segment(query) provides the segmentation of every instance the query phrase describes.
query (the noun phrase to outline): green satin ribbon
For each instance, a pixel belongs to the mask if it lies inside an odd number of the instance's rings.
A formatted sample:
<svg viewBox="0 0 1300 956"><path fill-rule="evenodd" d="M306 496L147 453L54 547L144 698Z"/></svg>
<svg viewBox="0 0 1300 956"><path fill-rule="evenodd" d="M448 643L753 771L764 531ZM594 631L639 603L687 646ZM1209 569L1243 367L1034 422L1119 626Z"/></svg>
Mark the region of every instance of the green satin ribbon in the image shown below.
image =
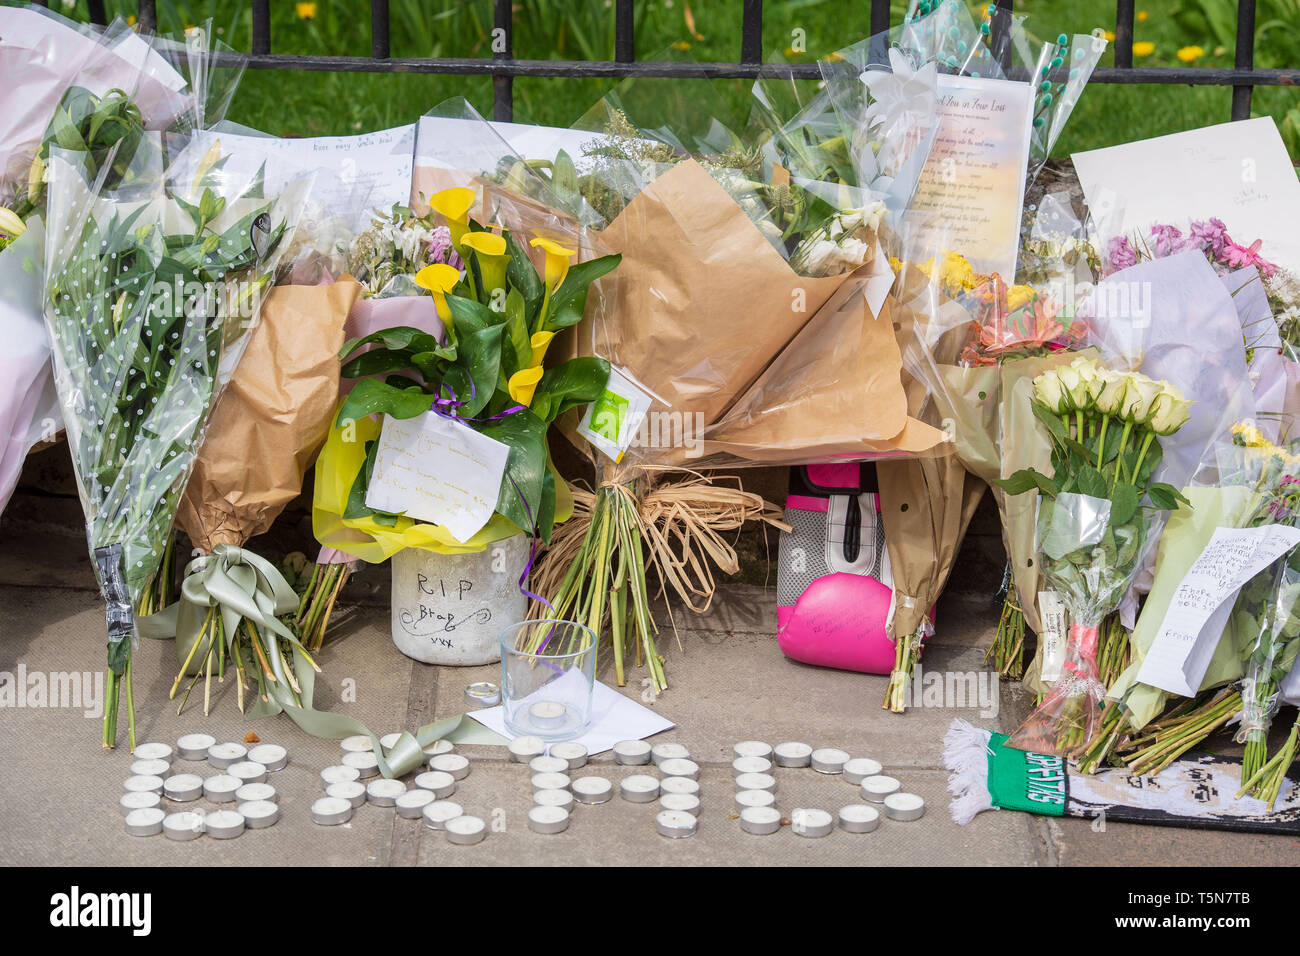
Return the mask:
<svg viewBox="0 0 1300 956"><path fill-rule="evenodd" d="M404 731L386 755L377 737L357 718L313 709L315 668L299 641L278 617L296 611L299 597L274 565L252 552L234 546L218 545L211 554L196 558L187 566L179 600L156 614L136 619L140 636L158 639L175 638L178 661L184 665L196 643L202 639L203 626L211 607L221 615L227 650L232 656L240 651L234 644L240 621L247 620L264 632L284 638L291 646L301 703L295 699L278 654L267 654L275 680L267 680L261 685L267 695L245 713L251 719L285 712L303 731L318 738L337 739L360 734L370 738L381 774L390 778L399 777L421 766L426 758L422 748L441 738L456 743L506 744L506 739L464 715L428 723L412 733ZM201 663L206 647L194 653L194 668Z"/></svg>

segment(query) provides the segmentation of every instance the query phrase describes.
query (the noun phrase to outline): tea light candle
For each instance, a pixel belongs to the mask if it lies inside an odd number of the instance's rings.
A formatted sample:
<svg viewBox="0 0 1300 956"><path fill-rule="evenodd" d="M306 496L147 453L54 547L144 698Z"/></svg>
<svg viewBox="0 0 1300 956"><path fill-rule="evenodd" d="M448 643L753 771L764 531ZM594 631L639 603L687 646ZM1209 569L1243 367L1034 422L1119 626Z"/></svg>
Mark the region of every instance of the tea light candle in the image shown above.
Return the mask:
<svg viewBox="0 0 1300 956"><path fill-rule="evenodd" d="M660 809L688 813L698 817L701 804L699 797L691 794L662 793L659 800Z"/></svg>
<svg viewBox="0 0 1300 956"><path fill-rule="evenodd" d="M647 742L640 740L624 740L615 744L613 748L616 762L622 765L642 765L650 763L651 757L651 747Z"/></svg>
<svg viewBox="0 0 1300 956"><path fill-rule="evenodd" d="M761 758L770 760L773 753L771 745L761 741L748 740L736 743L733 747L733 755L735 759L746 758Z"/></svg>
<svg viewBox="0 0 1300 956"><path fill-rule="evenodd" d="M287 764L287 751L284 747L273 744L261 744L252 748L248 754L248 760L263 765L267 772L275 772L284 768Z"/></svg>
<svg viewBox="0 0 1300 956"><path fill-rule="evenodd" d="M774 792L776 788L776 779L769 774L757 773L740 774L736 779L736 785L739 790L758 790Z"/></svg>
<svg viewBox="0 0 1300 956"><path fill-rule="evenodd" d="M246 782L228 774L218 774L204 780L203 788L206 798L215 803L233 802L235 798L235 793Z"/></svg>
<svg viewBox="0 0 1300 956"><path fill-rule="evenodd" d="M684 811L674 810L662 810L656 816L656 829L663 836L675 839L686 838L694 836L698 829L698 821L695 815Z"/></svg>
<svg viewBox="0 0 1300 956"><path fill-rule="evenodd" d="M925 804L923 798L915 794L903 792L896 792L884 797L885 814L891 819L898 821L907 822L917 820L924 815Z"/></svg>
<svg viewBox="0 0 1300 956"><path fill-rule="evenodd" d="M386 753L394 747L400 738L400 732L393 732L380 737L380 745Z"/></svg>
<svg viewBox="0 0 1300 956"><path fill-rule="evenodd" d="M427 771L416 776L413 781L416 788L426 790L434 794L437 799L444 799L454 793L456 788L455 778L451 774L441 771Z"/></svg>
<svg viewBox="0 0 1300 956"><path fill-rule="evenodd" d="M545 744L540 737L529 735L512 739L507 746L510 757L514 762L527 763L534 757L543 754L545 750Z"/></svg>
<svg viewBox="0 0 1300 956"><path fill-rule="evenodd" d="M269 784L260 782L244 784L235 792L236 803L261 802L270 802L278 804L279 798L276 788Z"/></svg>
<svg viewBox="0 0 1300 956"><path fill-rule="evenodd" d="M324 826L340 825L351 819L354 811L351 802L345 799L327 796L316 800L311 807L311 816L314 823Z"/></svg>
<svg viewBox="0 0 1300 956"><path fill-rule="evenodd" d="M797 742L787 742L777 745L773 750L773 760L777 766L793 768L810 766L812 749L808 744Z"/></svg>
<svg viewBox="0 0 1300 956"><path fill-rule="evenodd" d="M169 839L181 842L194 840L201 836L204 831L204 813L191 811L181 811L165 815L162 827L165 836Z"/></svg>
<svg viewBox="0 0 1300 956"><path fill-rule="evenodd" d="M125 817L126 832L131 836L140 837L152 836L162 832L164 819L166 815L163 810L156 807L146 807L131 810Z"/></svg>
<svg viewBox="0 0 1300 956"><path fill-rule="evenodd" d="M205 815L205 830L213 839L233 839L243 834L245 827L245 819L243 815L234 810L218 810Z"/></svg>
<svg viewBox="0 0 1300 956"><path fill-rule="evenodd" d="M571 781L567 774L560 773L540 773L532 775L531 785L534 792L542 790L569 790L571 786Z"/></svg>
<svg viewBox="0 0 1300 956"><path fill-rule="evenodd" d="M472 709L478 709L497 706L501 701L500 688L494 682L473 682L467 686L464 693L465 702Z"/></svg>
<svg viewBox="0 0 1300 956"><path fill-rule="evenodd" d="M341 765L357 769L360 779L366 779L378 775L378 756L372 752L355 752L345 753L341 758Z"/></svg>
<svg viewBox="0 0 1300 956"><path fill-rule="evenodd" d="M198 733L185 735L179 738L177 742L177 753L182 759L194 761L207 759L208 750L216 744L215 738L207 734Z"/></svg>
<svg viewBox="0 0 1300 956"><path fill-rule="evenodd" d="M260 783L265 781L267 774L266 766L248 759L233 764L225 770L228 775L235 777L245 783Z"/></svg>
<svg viewBox="0 0 1300 956"><path fill-rule="evenodd" d="M165 780L171 773L171 766L168 762L160 760L137 759L130 764L130 772L132 776L156 776Z"/></svg>
<svg viewBox="0 0 1300 956"><path fill-rule="evenodd" d="M698 779L700 769L698 764L692 760L684 758L670 758L663 761L659 766L661 773L666 777L684 777L692 779Z"/></svg>
<svg viewBox="0 0 1300 956"><path fill-rule="evenodd" d="M571 787L575 798L578 802L591 805L602 804L609 801L612 797L612 783L603 777L585 776L572 781Z"/></svg>
<svg viewBox="0 0 1300 956"><path fill-rule="evenodd" d="M740 813L740 825L742 830L753 835L769 835L778 831L781 825L781 813L773 807L767 806L754 806L742 809Z"/></svg>
<svg viewBox="0 0 1300 956"><path fill-rule="evenodd" d="M407 791L406 784L400 780L389 779L380 777L368 783L366 787L367 802L374 805L389 807L395 806L397 797Z"/></svg>
<svg viewBox="0 0 1300 956"><path fill-rule="evenodd" d="M532 759L529 763L529 769L534 773L564 773L570 768L567 761L557 757L544 755L540 755Z"/></svg>
<svg viewBox="0 0 1300 956"><path fill-rule="evenodd" d="M334 782L325 788L328 797L346 800L354 809L364 804L366 800L366 786L356 780Z"/></svg>
<svg viewBox="0 0 1300 956"><path fill-rule="evenodd" d="M881 764L873 759L865 758L857 758L849 760L844 766L843 773L846 781L855 785L861 784L867 777L879 775L883 769Z"/></svg>
<svg viewBox="0 0 1300 956"><path fill-rule="evenodd" d="M659 780L649 775L638 774L624 778L620 783L620 794L627 801L637 803L650 803L657 799L660 793Z"/></svg>
<svg viewBox="0 0 1300 956"><path fill-rule="evenodd" d="M540 806L554 806L569 810L574 802L574 796L570 790L548 789L535 791L533 797L534 804Z"/></svg>
<svg viewBox="0 0 1300 956"><path fill-rule="evenodd" d="M761 790L742 790L735 795L735 804L738 811L742 813L746 809L752 807L770 807L775 805L775 797L772 792Z"/></svg>
<svg viewBox="0 0 1300 956"><path fill-rule="evenodd" d="M207 754L208 761L213 767L223 770L238 762L245 760L248 749L239 743L229 742L228 743L216 744L209 748Z"/></svg>
<svg viewBox="0 0 1300 956"><path fill-rule="evenodd" d="M418 789L407 790L397 796L395 803L398 816L409 819L418 819L422 817L424 807L436 800L435 794L430 791L416 788Z"/></svg>
<svg viewBox="0 0 1300 956"><path fill-rule="evenodd" d="M428 762L428 766L431 771L438 771L450 774L455 780L462 780L470 774L470 766L468 758L462 755L454 753L448 753L431 757Z"/></svg>
<svg viewBox="0 0 1300 956"><path fill-rule="evenodd" d="M834 819L830 813L819 809L804 809L800 808L793 811L791 815L791 828L799 836L807 838L820 838L829 835L834 827Z"/></svg>
<svg viewBox="0 0 1300 956"><path fill-rule="evenodd" d="M549 755L554 758L565 760L568 770L579 769L587 764L589 755L588 749L580 743L571 741L553 744L549 750Z"/></svg>
<svg viewBox="0 0 1300 956"><path fill-rule="evenodd" d="M810 763L813 770L825 774L839 774L843 772L844 765L851 759L849 753L836 748L822 748L811 752L810 757Z"/></svg>
<svg viewBox="0 0 1300 956"><path fill-rule="evenodd" d="M685 746L675 743L665 742L654 745L651 749L651 760L657 766L661 766L664 761L672 759L685 759L690 757L690 752Z"/></svg>
<svg viewBox="0 0 1300 956"><path fill-rule="evenodd" d="M770 760L760 757L741 757L733 760L733 770L737 776L749 773L769 773L773 766Z"/></svg>
<svg viewBox="0 0 1300 956"><path fill-rule="evenodd" d="M697 780L689 777L682 777L674 776L665 778L660 781L661 793L683 794L690 795L699 795L700 785Z"/></svg>
<svg viewBox="0 0 1300 956"><path fill-rule="evenodd" d="M538 701L529 706L529 721L536 727L540 729L554 729L563 725L567 715L567 710L564 704L557 701Z"/></svg>
<svg viewBox="0 0 1300 956"><path fill-rule="evenodd" d="M437 830L443 830L447 821L463 814L462 807L457 803L446 800L438 800L423 807L422 815L427 828Z"/></svg>
<svg viewBox="0 0 1300 956"><path fill-rule="evenodd" d="M164 787L164 779L155 775L134 775L124 780L124 789L128 792L149 792L161 795Z"/></svg>
<svg viewBox="0 0 1300 956"><path fill-rule="evenodd" d="M542 834L554 834L562 832L569 826L570 813L562 807L546 805L534 805L528 812L528 826L533 831Z"/></svg>
<svg viewBox="0 0 1300 956"><path fill-rule="evenodd" d="M363 735L354 735L345 738L340 741L341 749L343 753L364 753L373 751L373 744L369 736Z"/></svg>
<svg viewBox="0 0 1300 956"><path fill-rule="evenodd" d="M138 791L125 793L118 803L124 816L135 810L158 807L161 802L161 796L147 791Z"/></svg>
<svg viewBox="0 0 1300 956"><path fill-rule="evenodd" d="M427 745L422 748L425 755L430 757L454 751L454 744L446 739L439 739Z"/></svg>
<svg viewBox="0 0 1300 956"><path fill-rule="evenodd" d="M865 804L852 804L842 808L838 813L840 827L847 832L856 833L864 833L873 831L879 827L879 813L875 808Z"/></svg>
<svg viewBox="0 0 1300 956"><path fill-rule="evenodd" d="M361 772L355 767L340 765L332 765L323 769L320 774L322 785L327 788L333 784L344 782L353 782L358 780Z"/></svg>
<svg viewBox="0 0 1300 956"><path fill-rule="evenodd" d="M274 825L279 819L280 809L277 803L267 800L254 800L238 804L237 810L244 819L246 827L250 829L266 828Z"/></svg>
<svg viewBox="0 0 1300 956"><path fill-rule="evenodd" d="M186 802L195 800L202 796L204 789L204 780L196 774L177 774L168 778L164 784L164 791L169 800L180 802Z"/></svg>
<svg viewBox="0 0 1300 956"><path fill-rule="evenodd" d="M443 828L447 835L447 842L458 845L472 845L482 842L486 834L486 824L481 818L462 814L445 821Z"/></svg>
<svg viewBox="0 0 1300 956"><path fill-rule="evenodd" d="M861 786L861 791L864 799L875 803L881 803L889 795L898 791L902 785L897 779L886 775L876 775L863 779Z"/></svg>
<svg viewBox="0 0 1300 956"><path fill-rule="evenodd" d="M138 760L160 760L165 761L170 765L174 758L174 752L172 747L164 743L150 742L141 744L135 748L134 757ZM206 755L206 748L203 749Z"/></svg>

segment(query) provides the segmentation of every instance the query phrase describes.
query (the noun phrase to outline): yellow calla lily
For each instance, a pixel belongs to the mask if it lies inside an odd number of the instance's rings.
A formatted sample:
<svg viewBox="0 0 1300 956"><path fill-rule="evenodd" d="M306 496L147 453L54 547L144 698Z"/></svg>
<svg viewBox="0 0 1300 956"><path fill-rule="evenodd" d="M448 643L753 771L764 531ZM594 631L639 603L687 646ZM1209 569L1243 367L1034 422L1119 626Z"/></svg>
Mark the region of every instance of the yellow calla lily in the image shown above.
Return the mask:
<svg viewBox="0 0 1300 956"><path fill-rule="evenodd" d="M531 364L534 366L541 366L545 355L551 341L554 337L556 333L551 331L542 331L531 335L530 343L532 350L532 357Z"/></svg>
<svg viewBox="0 0 1300 956"><path fill-rule="evenodd" d="M414 280L417 285L430 291L434 297L438 314L450 335L453 328L452 316L446 301L446 294L452 291L460 279L460 272L452 266L440 263L436 263L424 267L416 273Z"/></svg>
<svg viewBox="0 0 1300 956"><path fill-rule="evenodd" d="M453 245L459 247L461 238L468 230L468 215L476 200L474 191L465 187L454 187L437 192L430 200L430 207L445 218L451 234Z"/></svg>
<svg viewBox="0 0 1300 956"><path fill-rule="evenodd" d="M22 235L26 230L25 224L18 215L8 208L0 207L0 232L11 238L16 238Z"/></svg>
<svg viewBox="0 0 1300 956"><path fill-rule="evenodd" d="M543 374L543 370L539 365L531 368L521 370L513 374L508 381L508 390L512 400L527 407L531 404L537 385Z"/></svg>
<svg viewBox="0 0 1300 956"><path fill-rule="evenodd" d="M552 292L562 284L568 272L571 258L575 255L576 251L563 246L553 240L540 236L531 239L531 245L536 248L542 248L545 254L544 278L548 291Z"/></svg>
<svg viewBox="0 0 1300 956"><path fill-rule="evenodd" d="M491 299L495 290L505 290L508 260L506 240L500 235L488 232L468 232L463 236L461 241L464 248L472 251L477 262L483 281L482 297L486 300L485 304L491 305ZM504 309L504 299L500 305Z"/></svg>

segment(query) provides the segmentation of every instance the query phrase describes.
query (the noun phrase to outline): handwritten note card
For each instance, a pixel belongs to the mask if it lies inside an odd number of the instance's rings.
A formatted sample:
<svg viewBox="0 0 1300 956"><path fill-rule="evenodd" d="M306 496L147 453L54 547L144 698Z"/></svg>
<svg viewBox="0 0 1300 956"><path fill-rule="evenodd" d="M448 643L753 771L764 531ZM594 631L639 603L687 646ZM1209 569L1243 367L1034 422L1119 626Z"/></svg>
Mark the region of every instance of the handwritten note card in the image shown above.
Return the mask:
<svg viewBox="0 0 1300 956"><path fill-rule="evenodd" d="M951 250L967 257L979 272L997 272L1010 283L1015 273L1020 225L1032 125L1033 89L1029 84L986 78L939 76L940 126L923 170L908 219L920 243L936 250Z"/></svg>
<svg viewBox="0 0 1300 956"><path fill-rule="evenodd" d="M458 541L465 542L486 524L494 512L510 448L454 420L430 412L416 418L403 420L385 416L366 500L368 507L444 526Z"/></svg>
<svg viewBox="0 0 1300 956"><path fill-rule="evenodd" d="M1255 575L1300 543L1300 529L1282 525L1269 525L1255 528L1218 528L1175 592L1158 632L1139 670L1138 681L1184 696L1193 696L1198 692L1216 646L1231 614L1238 592Z"/></svg>

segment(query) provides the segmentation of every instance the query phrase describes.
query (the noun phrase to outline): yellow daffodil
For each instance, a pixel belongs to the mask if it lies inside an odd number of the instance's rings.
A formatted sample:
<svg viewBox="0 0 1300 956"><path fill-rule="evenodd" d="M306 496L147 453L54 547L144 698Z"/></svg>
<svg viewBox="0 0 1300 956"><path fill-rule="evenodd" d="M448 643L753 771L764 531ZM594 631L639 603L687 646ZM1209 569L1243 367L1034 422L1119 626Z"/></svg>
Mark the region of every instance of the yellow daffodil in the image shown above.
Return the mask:
<svg viewBox="0 0 1300 956"><path fill-rule="evenodd" d="M531 245L536 248L540 248L545 252L544 280L548 290L552 292L562 284L568 272L570 265L570 261L575 254L575 250L563 246L553 240L539 236L531 239Z"/></svg>
<svg viewBox="0 0 1300 956"><path fill-rule="evenodd" d="M1138 57L1146 57L1151 55L1155 49L1155 44L1150 41L1140 41L1134 43L1132 49L1133 54Z"/></svg>
<svg viewBox="0 0 1300 956"><path fill-rule="evenodd" d="M1136 15L1137 21L1140 22L1146 22L1148 19L1148 12L1144 10L1139 10Z"/></svg>
<svg viewBox="0 0 1300 956"><path fill-rule="evenodd" d="M1103 34L1108 43L1113 43L1115 39L1115 35L1113 31L1108 30L1104 30Z"/></svg>
<svg viewBox="0 0 1300 956"><path fill-rule="evenodd" d="M537 385L543 374L543 370L539 365L530 368L521 370L513 374L508 381L508 390L512 400L527 407L531 404Z"/></svg>
<svg viewBox="0 0 1300 956"><path fill-rule="evenodd" d="M471 251L478 266L483 283L482 296L490 306L491 299L496 290L505 290L506 280L506 272L509 259L505 239L498 234L487 232L466 232L461 239L461 247ZM504 309L504 299L500 305Z"/></svg>
<svg viewBox="0 0 1300 956"><path fill-rule="evenodd" d="M532 352L531 366L541 366L545 355L551 341L554 337L556 333L551 331L542 331L532 335L530 341Z"/></svg>
<svg viewBox="0 0 1300 956"><path fill-rule="evenodd" d="M415 281L417 285L430 291L434 297L438 314L449 334L453 331L452 317L445 296L452 291L460 279L460 271L450 265L436 263L424 267L415 274Z"/></svg>
<svg viewBox="0 0 1300 956"><path fill-rule="evenodd" d="M451 234L453 244L459 248L461 237L469 230L468 215L476 200L473 190L463 187L454 187L437 192L430 200L430 207L445 219Z"/></svg>
<svg viewBox="0 0 1300 956"><path fill-rule="evenodd" d="M1190 63L1201 57L1205 53L1204 48L1198 45L1192 45L1180 48L1176 53L1177 58L1184 63Z"/></svg>
<svg viewBox="0 0 1300 956"><path fill-rule="evenodd" d="M300 19L314 19L317 11L317 3L313 2L299 2L295 3L295 15Z"/></svg>
<svg viewBox="0 0 1300 956"><path fill-rule="evenodd" d="M0 207L0 233L11 238L16 238L26 232L26 226L19 216L8 208Z"/></svg>

